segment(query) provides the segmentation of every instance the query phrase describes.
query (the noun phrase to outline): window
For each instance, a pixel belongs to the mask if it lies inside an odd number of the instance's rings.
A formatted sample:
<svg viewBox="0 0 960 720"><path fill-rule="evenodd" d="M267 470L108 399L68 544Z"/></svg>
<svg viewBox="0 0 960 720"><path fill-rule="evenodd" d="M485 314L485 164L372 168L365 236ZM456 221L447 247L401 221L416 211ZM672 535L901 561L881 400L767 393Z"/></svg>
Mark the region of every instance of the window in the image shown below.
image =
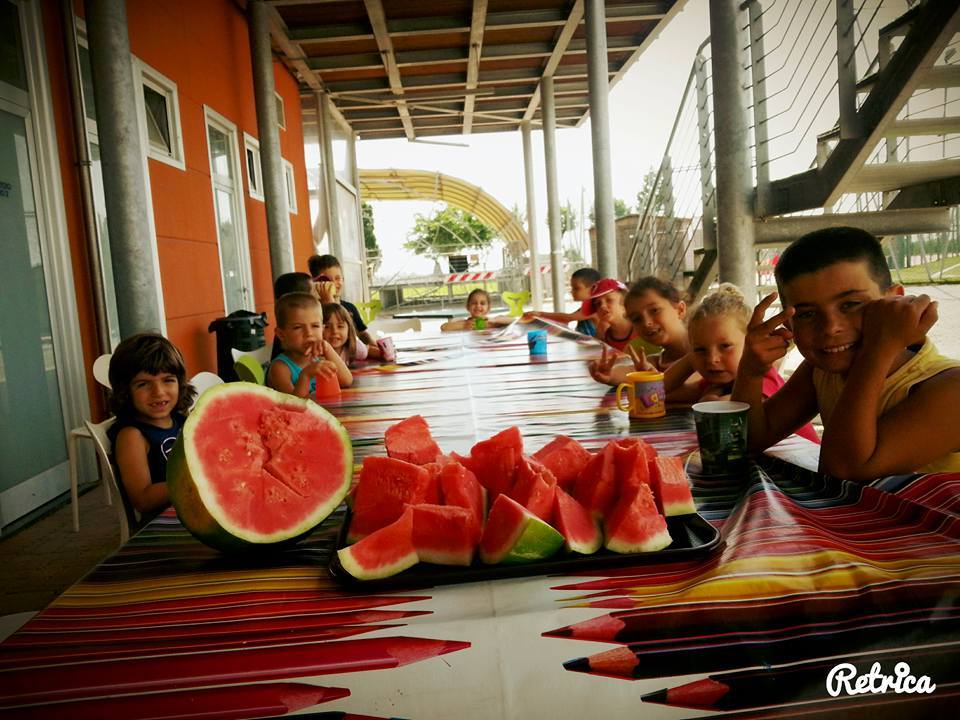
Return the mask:
<svg viewBox="0 0 960 720"><path fill-rule="evenodd" d="M283 160L284 173L287 201L287 208L290 213L297 214L296 189L294 177L294 170L292 165L288 160Z"/></svg>
<svg viewBox="0 0 960 720"><path fill-rule="evenodd" d="M135 63L138 85L140 89L137 99L138 107L141 118L148 157L161 161L183 170L185 169L180 124L177 88L175 83L137 59Z"/></svg>
<svg viewBox="0 0 960 720"><path fill-rule="evenodd" d="M275 93L276 107L277 118L279 127L284 130L286 129L284 106L283 100L279 93Z"/></svg>
<svg viewBox="0 0 960 720"><path fill-rule="evenodd" d="M248 183L248 190L250 197L262 201L264 200L262 181L262 175L259 150L259 144L257 140L248 134L244 133L245 158Z"/></svg>

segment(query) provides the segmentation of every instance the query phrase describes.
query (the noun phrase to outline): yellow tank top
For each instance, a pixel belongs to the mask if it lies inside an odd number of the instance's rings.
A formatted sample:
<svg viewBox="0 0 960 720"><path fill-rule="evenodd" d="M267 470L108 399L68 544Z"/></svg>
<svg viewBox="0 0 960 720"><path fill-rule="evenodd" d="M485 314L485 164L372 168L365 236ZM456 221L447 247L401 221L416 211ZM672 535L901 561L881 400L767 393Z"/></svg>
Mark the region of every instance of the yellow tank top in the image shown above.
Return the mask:
<svg viewBox="0 0 960 720"><path fill-rule="evenodd" d="M886 411L903 401L908 395L913 386L949 369L960 367L960 361L945 357L939 354L931 341L927 340L917 353L893 373L885 379L881 393L879 408L879 415L883 415ZM813 382L816 392L821 418L824 426L828 425L845 383L841 375L813 368ZM918 468L918 472L945 472L960 471L960 452L954 452L937 459L922 468Z"/></svg>

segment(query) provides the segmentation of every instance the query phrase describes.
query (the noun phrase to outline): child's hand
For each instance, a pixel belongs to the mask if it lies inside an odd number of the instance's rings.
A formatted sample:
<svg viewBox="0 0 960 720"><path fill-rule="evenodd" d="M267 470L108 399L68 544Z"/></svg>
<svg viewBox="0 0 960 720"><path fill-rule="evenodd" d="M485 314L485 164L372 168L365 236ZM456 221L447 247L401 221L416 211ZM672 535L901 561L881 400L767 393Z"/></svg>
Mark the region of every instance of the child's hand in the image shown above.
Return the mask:
<svg viewBox="0 0 960 720"><path fill-rule="evenodd" d="M523 314L520 320L520 322L524 323L528 323L533 321L533 320L537 319L538 315L535 311L528 311Z"/></svg>
<svg viewBox="0 0 960 720"><path fill-rule="evenodd" d="M655 371L656 367L647 359L645 351L642 347L638 349L631 345L627 345L628 352L633 361L635 369L638 371Z"/></svg>
<svg viewBox="0 0 960 720"><path fill-rule="evenodd" d="M745 340L743 353L739 365L740 370L755 376L763 376L774 363L786 355L793 334L787 327L782 327L782 323L794 314L793 308L788 308L764 321L764 314L777 297L777 292L765 296L756 307L749 323Z"/></svg>
<svg viewBox="0 0 960 720"><path fill-rule="evenodd" d="M309 377L322 377L327 378L337 376L337 368L335 364L329 361L315 358L304 368L301 372Z"/></svg>
<svg viewBox="0 0 960 720"><path fill-rule="evenodd" d="M620 355L616 350L610 350L604 345L602 352L601 358L588 362L588 368L592 378L598 382L606 384L614 384L612 377L612 370L616 362Z"/></svg>
<svg viewBox="0 0 960 720"><path fill-rule="evenodd" d="M927 333L938 319L938 303L931 300L927 294L917 296L889 296L878 299L866 304L864 311L862 329L863 344L872 348L897 352L911 345L923 342Z"/></svg>
<svg viewBox="0 0 960 720"><path fill-rule="evenodd" d="M313 288L315 294L320 302L324 304L335 303L336 301L336 285L331 281L320 281L314 283Z"/></svg>

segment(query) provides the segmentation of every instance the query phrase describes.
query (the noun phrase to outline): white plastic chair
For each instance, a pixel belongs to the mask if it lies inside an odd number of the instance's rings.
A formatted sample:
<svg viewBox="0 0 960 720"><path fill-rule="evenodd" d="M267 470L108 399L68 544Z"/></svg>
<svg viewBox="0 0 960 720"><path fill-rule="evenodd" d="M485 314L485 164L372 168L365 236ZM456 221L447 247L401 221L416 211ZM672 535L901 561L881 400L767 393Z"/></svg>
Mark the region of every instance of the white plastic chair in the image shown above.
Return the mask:
<svg viewBox="0 0 960 720"><path fill-rule="evenodd" d="M94 362L92 368L92 373L95 379L103 386L108 389L113 389L109 380L109 367L112 356L112 353L106 353L99 356Z"/></svg>
<svg viewBox="0 0 960 720"><path fill-rule="evenodd" d="M262 347L252 351L243 351L235 348L231 348L232 361L236 362L241 356L252 356L260 365L265 365L270 362L272 349L272 345L268 344Z"/></svg>
<svg viewBox="0 0 960 720"><path fill-rule="evenodd" d="M201 371L192 377L189 382L193 385L197 393L196 398L199 398L208 388L224 383L224 380L214 373L206 371Z"/></svg>
<svg viewBox="0 0 960 720"><path fill-rule="evenodd" d="M79 533L78 481L77 458L77 439L92 439L86 427L79 426L70 430L67 437L68 461L69 474L71 486L71 500L73 520L73 530ZM109 367L112 353L106 353L99 356L92 365L92 373L96 381L107 389L112 389L109 379ZM110 485L104 481L104 494L108 506L113 504Z"/></svg>
<svg viewBox="0 0 960 720"><path fill-rule="evenodd" d="M410 330L420 332L422 328L421 320L416 318L409 318L405 319L376 319L368 325L368 330L372 332L389 333L399 333Z"/></svg>
<svg viewBox="0 0 960 720"><path fill-rule="evenodd" d="M107 430L117 420L114 416L100 423L84 422L86 428L92 439L103 476L105 484L109 483L115 493L121 498L121 502L117 504L120 527L121 543L126 543L130 536L130 521L129 512L135 520L139 522L139 515L132 506L128 508L125 496L120 492L117 475L110 457L110 441L107 435Z"/></svg>

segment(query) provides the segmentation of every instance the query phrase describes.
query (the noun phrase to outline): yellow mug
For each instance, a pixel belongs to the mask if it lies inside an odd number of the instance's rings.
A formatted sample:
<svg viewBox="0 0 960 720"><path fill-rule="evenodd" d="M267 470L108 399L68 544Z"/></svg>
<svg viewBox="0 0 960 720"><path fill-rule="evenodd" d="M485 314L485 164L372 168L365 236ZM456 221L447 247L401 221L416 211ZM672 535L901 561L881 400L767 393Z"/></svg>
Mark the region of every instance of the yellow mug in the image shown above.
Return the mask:
<svg viewBox="0 0 960 720"><path fill-rule="evenodd" d="M630 373L626 376L627 382L618 385L616 392L616 399L617 407L624 411L628 411L631 418L655 418L664 416L666 412L663 373L656 371L638 371ZM623 389L627 390L629 402L625 407L622 402Z"/></svg>

